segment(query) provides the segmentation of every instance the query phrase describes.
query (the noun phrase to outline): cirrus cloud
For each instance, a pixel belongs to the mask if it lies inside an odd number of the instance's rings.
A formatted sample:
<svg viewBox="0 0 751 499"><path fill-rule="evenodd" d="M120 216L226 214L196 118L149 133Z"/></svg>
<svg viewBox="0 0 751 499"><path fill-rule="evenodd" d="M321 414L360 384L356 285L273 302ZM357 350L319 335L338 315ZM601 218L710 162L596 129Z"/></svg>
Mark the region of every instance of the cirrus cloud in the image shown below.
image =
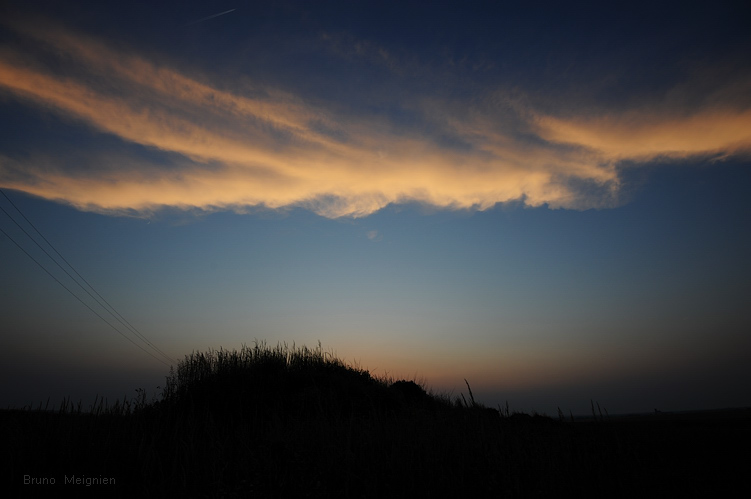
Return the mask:
<svg viewBox="0 0 751 499"><path fill-rule="evenodd" d="M121 150L86 154L85 170L56 159L57 151L36 151L22 159L0 154L0 186L75 205L78 209L111 213L145 213L164 207L243 211L255 205L274 209L301 206L327 217L364 217L392 203L418 202L451 209L487 209L499 203L522 200L526 205L581 209L617 205L619 160L647 161L659 156L685 157L700 154L731 154L747 150L751 141L751 110L705 109L679 117L635 110L625 114L583 118L524 113L529 134L524 137L498 125L508 118L492 107L457 113L457 105L419 95L409 102L395 102L395 106L417 108L436 136L420 126L398 127L376 114L338 114L335 106L307 103L303 96L268 88L229 89L137 54L117 50L98 40L54 26L35 28L28 25L16 31L32 48L3 47L0 53L0 92L95 131L119 138L123 143L168 155L169 160L145 159ZM40 62L55 59L55 65Z"/></svg>

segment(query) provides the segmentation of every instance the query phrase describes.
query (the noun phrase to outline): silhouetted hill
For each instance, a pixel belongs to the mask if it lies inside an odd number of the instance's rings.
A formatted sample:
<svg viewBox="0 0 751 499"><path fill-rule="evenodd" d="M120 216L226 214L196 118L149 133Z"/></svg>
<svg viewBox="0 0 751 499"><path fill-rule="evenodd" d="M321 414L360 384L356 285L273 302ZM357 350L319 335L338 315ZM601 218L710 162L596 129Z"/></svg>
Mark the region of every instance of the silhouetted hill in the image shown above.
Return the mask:
<svg viewBox="0 0 751 499"><path fill-rule="evenodd" d="M0 434L4 443L3 483L18 497L46 497L66 491L100 497L410 497L458 496L463 497L546 497L563 494L616 497L713 494L727 495L744 484L745 462L737 457L751 442L749 417L734 418L732 425L709 418L673 424L664 419L567 421L491 409L475 402L471 391L455 400L429 393L414 381L375 378L367 372L347 365L318 349L269 347L262 344L236 352L218 351L191 354L170 373L162 399L151 404L142 399L110 407L99 406L89 415L67 405L56 412L32 411L0 411ZM64 484L74 476L85 482Z"/></svg>

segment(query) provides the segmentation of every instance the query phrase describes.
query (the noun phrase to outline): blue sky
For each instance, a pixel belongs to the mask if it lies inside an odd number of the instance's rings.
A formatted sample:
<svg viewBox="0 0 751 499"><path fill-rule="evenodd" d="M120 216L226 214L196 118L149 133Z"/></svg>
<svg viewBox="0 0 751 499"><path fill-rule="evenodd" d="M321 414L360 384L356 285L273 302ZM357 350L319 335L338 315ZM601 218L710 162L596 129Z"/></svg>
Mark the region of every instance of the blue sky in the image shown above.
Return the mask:
<svg viewBox="0 0 751 499"><path fill-rule="evenodd" d="M751 296L749 214L751 119L748 12L732 3L591 6L575 9L557 4L447 3L377 2L165 3L159 9L132 3L9 3L0 26L0 188L71 264L137 329L174 360L196 350L239 347L255 340L317 345L378 374L420 379L437 391L460 393L467 378L481 401L527 411L586 413L593 398L611 412L701 409L748 405L751 318L744 307ZM40 251L4 212L0 214L3 339L0 404L16 406L69 396L87 401L97 394L112 398L159 386L169 369L122 336L152 351L122 327L121 335L75 299L17 247L16 242L100 314L107 315ZM0 195L0 205L29 230L8 199Z"/></svg>

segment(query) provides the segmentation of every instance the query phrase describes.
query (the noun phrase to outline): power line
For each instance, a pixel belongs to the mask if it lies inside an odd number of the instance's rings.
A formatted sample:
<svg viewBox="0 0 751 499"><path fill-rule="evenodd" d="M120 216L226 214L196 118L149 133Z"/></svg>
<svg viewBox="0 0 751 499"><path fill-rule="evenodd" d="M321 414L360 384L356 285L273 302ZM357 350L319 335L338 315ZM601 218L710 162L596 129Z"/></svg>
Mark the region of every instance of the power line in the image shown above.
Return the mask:
<svg viewBox="0 0 751 499"><path fill-rule="evenodd" d="M98 304L124 326L127 327L125 323L121 320L106 307L85 288L53 257L4 209L0 205L0 209L4 212L51 260ZM113 311L122 317L75 269L54 247L28 219L4 192L0 190L6 198L47 243L90 288L108 304ZM149 341L143 334L138 331L131 324L130 328L139 339L156 351L172 364L173 360ZM63 285L65 289L85 305L99 317L121 334L124 334L97 313L67 287ZM54 277L42 264L35 259L27 252L14 240L8 235L11 240L41 267L50 275ZM62 285L62 282L55 278L58 283Z"/></svg>
<svg viewBox="0 0 751 499"><path fill-rule="evenodd" d="M170 365L143 348L142 346L136 343L130 338L123 333L93 309L51 273L38 261L32 256L17 242L6 232L0 227L0 231L7 237L33 261L43 270L75 298L93 313L129 341L146 353L152 356L152 357L170 367Z"/></svg>
<svg viewBox="0 0 751 499"><path fill-rule="evenodd" d="M86 293L122 325L130 330L144 342L170 362L175 361L157 347L144 335L133 326L99 293L96 290L64 257L27 217L23 213L7 195L1 188L0 192L27 222L47 244L68 266L109 308L109 309L95 297L36 241L7 211L0 206L1 209L42 251Z"/></svg>
<svg viewBox="0 0 751 499"><path fill-rule="evenodd" d="M109 309L96 298L53 257L0 205L0 208L51 260L98 304L118 321L147 345L160 354L169 364L152 354L136 343L98 313L59 280L6 232L0 227L0 231L4 234L33 261L81 303L116 331L142 350L161 362L168 366L175 361L156 346L144 335L133 326L99 293L93 287L62 255L45 237L0 188L0 192L52 249L97 296L108 305Z"/></svg>

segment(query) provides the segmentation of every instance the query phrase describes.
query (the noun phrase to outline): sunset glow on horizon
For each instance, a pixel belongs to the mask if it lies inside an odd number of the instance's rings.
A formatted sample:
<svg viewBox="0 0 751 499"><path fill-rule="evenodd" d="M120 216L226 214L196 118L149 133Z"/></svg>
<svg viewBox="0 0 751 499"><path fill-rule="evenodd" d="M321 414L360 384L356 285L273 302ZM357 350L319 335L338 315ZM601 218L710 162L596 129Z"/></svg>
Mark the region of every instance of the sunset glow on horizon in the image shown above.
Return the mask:
<svg viewBox="0 0 751 499"><path fill-rule="evenodd" d="M599 6L583 12L552 4L543 9L467 3L453 9L427 11L419 2L350 5L304 3L208 5L196 2L143 10L144 6L81 3L67 9L44 1L5 6L0 19L0 183L2 275L4 338L3 405L21 405L64 394L85 399L158 386L167 368L134 347L51 278L30 256L101 314L106 315L19 227L33 233L25 218L122 314L174 360L196 350L235 348L259 340L323 346L379 375L422 379L437 391L462 392L465 378L490 407L506 401L521 410L586 412L589 399L599 399L611 412L748 406L751 317L745 309L751 294L751 209L747 200L751 178L751 66L746 59L751 40L733 4L709 4L696 11Z"/></svg>

